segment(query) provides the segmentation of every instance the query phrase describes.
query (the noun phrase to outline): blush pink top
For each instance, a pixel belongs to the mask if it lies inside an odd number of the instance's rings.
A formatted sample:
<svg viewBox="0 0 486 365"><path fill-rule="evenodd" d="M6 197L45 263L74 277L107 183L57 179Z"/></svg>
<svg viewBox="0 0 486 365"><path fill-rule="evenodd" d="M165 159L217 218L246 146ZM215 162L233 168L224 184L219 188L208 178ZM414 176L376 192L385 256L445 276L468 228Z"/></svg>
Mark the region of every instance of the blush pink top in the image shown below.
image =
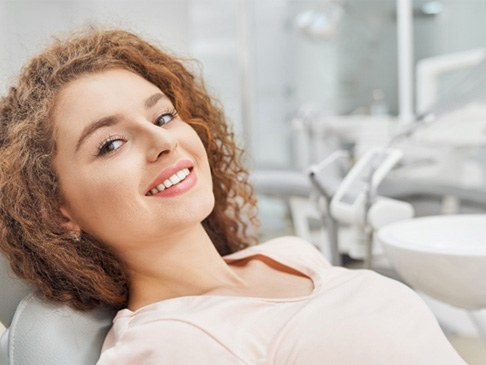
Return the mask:
<svg viewBox="0 0 486 365"><path fill-rule="evenodd" d="M398 365L465 364L448 342L431 312L419 296L405 285L367 270L352 270L331 266L313 246L298 238L284 237L242 250L224 258L227 262L257 255L264 255L311 278L314 285L312 293L304 297L281 299L210 295L179 297L151 304L133 312L127 309L119 311L104 344L98 365L165 365L230 365L235 364L264 365L323 365L370 365L383 364Z"/></svg>

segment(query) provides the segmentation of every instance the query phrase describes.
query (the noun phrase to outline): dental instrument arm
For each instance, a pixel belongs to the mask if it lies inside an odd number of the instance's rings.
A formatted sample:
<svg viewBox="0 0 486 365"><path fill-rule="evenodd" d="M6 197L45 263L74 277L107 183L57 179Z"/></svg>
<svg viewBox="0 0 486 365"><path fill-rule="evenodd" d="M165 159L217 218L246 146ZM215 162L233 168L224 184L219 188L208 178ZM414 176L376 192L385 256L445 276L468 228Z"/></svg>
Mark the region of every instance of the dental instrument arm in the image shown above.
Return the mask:
<svg viewBox="0 0 486 365"><path fill-rule="evenodd" d="M336 166L340 162L344 160L348 161L350 157L349 153L345 151L336 151L329 156L318 164L313 165L306 171L310 179L312 184L317 190L322 195L330 202L334 193L335 188L331 187L329 172L329 169Z"/></svg>
<svg viewBox="0 0 486 365"><path fill-rule="evenodd" d="M318 207L321 213L321 218L327 229L327 233L329 242L329 251L331 264L338 266L342 265L341 257L339 253L338 240L338 230L337 223L330 213L330 203L335 190L335 185L338 185L337 181L340 179L336 170L330 171L332 168L336 168L339 163L344 161L348 162L351 156L345 151L336 151L321 162L319 164L313 165L307 170L307 173L313 186L323 198L324 202L318 200ZM333 177L335 181L331 181Z"/></svg>
<svg viewBox="0 0 486 365"><path fill-rule="evenodd" d="M346 176L331 200L330 207L330 213L334 219L342 223L346 223L358 228L359 233L358 242L355 246L355 255L363 256L362 249L364 249L365 267L370 269L372 265L372 255L373 229L389 221L390 216L395 220L413 217L413 209L409 204L379 197L375 194L379 185L390 171L398 162L403 154L400 150L387 148L375 148L370 150L360 159ZM353 256L351 250L349 255ZM360 245L360 241L365 243Z"/></svg>
<svg viewBox="0 0 486 365"><path fill-rule="evenodd" d="M349 224L366 225L367 221L366 214L376 198L375 196L377 187L389 172L401 158L403 153L396 149L387 149L375 148L370 150L358 161L347 175L334 195L330 205L331 213L338 221Z"/></svg>

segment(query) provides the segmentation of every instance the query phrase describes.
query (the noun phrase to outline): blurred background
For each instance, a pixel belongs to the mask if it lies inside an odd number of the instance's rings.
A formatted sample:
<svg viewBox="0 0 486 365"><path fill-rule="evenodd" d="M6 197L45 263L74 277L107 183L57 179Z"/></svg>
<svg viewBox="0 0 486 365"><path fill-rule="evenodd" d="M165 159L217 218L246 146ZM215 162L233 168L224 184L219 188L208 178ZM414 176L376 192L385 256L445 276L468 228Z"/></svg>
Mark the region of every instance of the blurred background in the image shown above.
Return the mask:
<svg viewBox="0 0 486 365"><path fill-rule="evenodd" d="M295 129L291 122L299 112L309 110L327 115L367 114L376 113L396 115L398 110L397 27L396 2L388 0L138 0L0 0L0 88L4 90L10 79L29 57L46 45L53 36L89 23L96 23L124 27L146 36L178 54L201 61L203 74L212 92L223 102L228 118L249 150L249 158L253 168L280 168L299 167L293 144ZM479 0L414 0L414 43L413 56L415 61L432 56L484 47L486 2Z"/></svg>
<svg viewBox="0 0 486 365"><path fill-rule="evenodd" d="M414 0L408 2L411 8L411 24L405 46L399 58L399 28L397 12L401 0L23 0L0 0L0 91L4 93L23 63L49 43L52 37L88 24L121 27L131 30L184 57L197 60L210 92L223 103L229 121L247 152L246 158L257 188L263 239L285 234L301 234L323 248L321 218L308 202L311 187L302 171L338 150L348 151L355 162L370 146L385 145L390 141L390 130L404 122L422 121L459 110L462 114L454 114L437 128L424 132L422 142L406 148L410 156L447 156L448 167L441 161L435 168L398 174L395 180L403 181L404 175L414 187L423 186L423 190L403 195L412 202L418 215L453 212L484 212L486 205L486 156L484 139L457 140L474 123L466 124L468 118L483 123L486 119L484 104L486 93L486 68L483 63L486 46L486 0ZM461 313L427 299L451 340L470 364L486 364L486 352L473 323ZM298 220L308 211L315 221L303 229ZM342 246L339 251L352 263L360 262L361 257L354 257ZM470 136L486 135L486 124L481 124ZM474 320L486 322L484 315ZM450 189L442 193L438 186ZM428 151L431 142L435 147Z"/></svg>

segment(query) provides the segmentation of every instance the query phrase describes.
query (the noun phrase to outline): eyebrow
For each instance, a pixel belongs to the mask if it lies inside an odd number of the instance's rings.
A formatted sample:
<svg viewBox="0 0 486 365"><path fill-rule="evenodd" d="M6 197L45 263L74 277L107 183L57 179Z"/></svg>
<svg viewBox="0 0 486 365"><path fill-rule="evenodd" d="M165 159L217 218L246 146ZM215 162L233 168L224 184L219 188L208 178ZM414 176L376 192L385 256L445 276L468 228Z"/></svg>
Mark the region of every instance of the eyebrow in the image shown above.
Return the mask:
<svg viewBox="0 0 486 365"><path fill-rule="evenodd" d="M76 151L78 151L83 142L91 135L97 130L104 127L108 127L119 123L122 118L122 116L118 114L114 114L100 119L90 124L83 130L79 139L76 145ZM158 92L158 93L152 95L145 100L144 105L147 110L155 105L156 105L159 100L164 99L169 99L162 93Z"/></svg>
<svg viewBox="0 0 486 365"><path fill-rule="evenodd" d="M92 123L85 128L82 133L76 145L76 153L84 141L92 134L97 130L101 128L111 126L116 124L120 121L121 117L120 115L112 115L103 118Z"/></svg>
<svg viewBox="0 0 486 365"><path fill-rule="evenodd" d="M163 99L168 99L164 94L159 92L147 98L144 104L146 109L148 109L156 105L159 100L165 98Z"/></svg>

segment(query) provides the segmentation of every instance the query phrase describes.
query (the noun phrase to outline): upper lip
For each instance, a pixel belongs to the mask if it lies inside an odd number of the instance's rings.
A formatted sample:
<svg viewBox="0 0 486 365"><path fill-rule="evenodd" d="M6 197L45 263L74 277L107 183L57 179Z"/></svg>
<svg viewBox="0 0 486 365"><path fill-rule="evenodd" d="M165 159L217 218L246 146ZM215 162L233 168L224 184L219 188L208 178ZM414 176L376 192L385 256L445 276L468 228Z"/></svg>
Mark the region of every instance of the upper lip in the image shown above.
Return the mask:
<svg viewBox="0 0 486 365"><path fill-rule="evenodd" d="M193 168L193 162L187 159L183 159L167 167L163 170L161 172L149 186L145 193L146 194L150 191L157 186L162 183L177 172L186 168Z"/></svg>

